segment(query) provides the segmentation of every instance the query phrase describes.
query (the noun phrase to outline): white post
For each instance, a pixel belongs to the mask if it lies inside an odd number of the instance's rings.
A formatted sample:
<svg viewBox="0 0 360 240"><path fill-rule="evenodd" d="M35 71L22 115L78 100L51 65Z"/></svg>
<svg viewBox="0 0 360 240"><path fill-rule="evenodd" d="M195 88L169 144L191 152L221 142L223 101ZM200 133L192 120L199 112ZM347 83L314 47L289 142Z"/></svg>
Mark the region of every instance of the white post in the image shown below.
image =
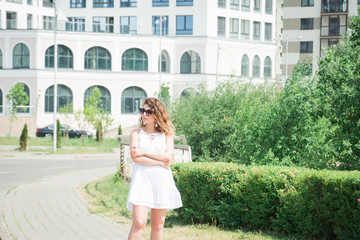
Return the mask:
<svg viewBox="0 0 360 240"><path fill-rule="evenodd" d="M57 138L57 124L56 120L57 108L57 7L56 5L57 1L55 1L54 4L55 17L54 18L54 119L53 140L53 148L54 152L56 152Z"/></svg>
<svg viewBox="0 0 360 240"><path fill-rule="evenodd" d="M288 36L287 34L285 39L286 43L286 54L285 63L286 68L285 70L286 72L285 77L286 75L285 82L288 76Z"/></svg>
<svg viewBox="0 0 360 240"><path fill-rule="evenodd" d="M162 17L161 15L159 16L160 22L159 20L160 28L160 32L159 43L160 41L159 48L160 55L159 58L159 98L161 94L161 80L162 68L161 70L162 62L162 56L161 45L162 29Z"/></svg>
<svg viewBox="0 0 360 240"><path fill-rule="evenodd" d="M218 82L218 73L219 59L219 49L220 51L219 42L217 45L217 57L216 72L216 79L215 88L217 88Z"/></svg>

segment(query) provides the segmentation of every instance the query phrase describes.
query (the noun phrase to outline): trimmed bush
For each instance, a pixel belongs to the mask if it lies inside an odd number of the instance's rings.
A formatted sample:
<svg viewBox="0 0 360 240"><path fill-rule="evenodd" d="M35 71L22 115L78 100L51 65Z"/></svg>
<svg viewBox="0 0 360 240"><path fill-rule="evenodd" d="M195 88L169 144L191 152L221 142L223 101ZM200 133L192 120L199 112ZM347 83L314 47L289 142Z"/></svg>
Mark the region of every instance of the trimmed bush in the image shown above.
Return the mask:
<svg viewBox="0 0 360 240"><path fill-rule="evenodd" d="M57 134L57 139L56 143L58 149L59 148L61 147L61 139L62 135L61 128L60 120L57 120L56 128Z"/></svg>
<svg viewBox="0 0 360 240"><path fill-rule="evenodd" d="M20 137L20 146L21 150L26 150L27 148L28 133L27 124L25 124Z"/></svg>
<svg viewBox="0 0 360 240"><path fill-rule="evenodd" d="M172 166L177 187L181 193L184 207L177 210L185 221L196 223L211 223L233 228L244 227L250 229L273 230L290 234L299 234L308 238L325 239L360 239L360 175L359 171L347 172L320 170L314 170L303 168L295 168L267 166L255 167L226 163L191 163L189 164L176 164Z"/></svg>

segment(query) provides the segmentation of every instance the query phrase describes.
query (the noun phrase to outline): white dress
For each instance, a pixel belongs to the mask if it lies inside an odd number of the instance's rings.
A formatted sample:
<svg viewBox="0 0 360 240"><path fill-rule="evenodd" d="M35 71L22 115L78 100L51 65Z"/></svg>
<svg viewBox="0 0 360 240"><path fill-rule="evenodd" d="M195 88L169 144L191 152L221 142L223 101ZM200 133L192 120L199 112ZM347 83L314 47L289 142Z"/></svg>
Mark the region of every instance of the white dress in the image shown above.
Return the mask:
<svg viewBox="0 0 360 240"><path fill-rule="evenodd" d="M166 169L160 166L147 166L135 163L134 162L131 185L128 197L127 206L128 210L132 212L132 205L138 205L156 209L165 209L170 210L182 207L182 203L180 194L175 184L171 169ZM166 149L166 135L159 133L149 135L141 129L139 133L139 148L151 152L164 152Z"/></svg>

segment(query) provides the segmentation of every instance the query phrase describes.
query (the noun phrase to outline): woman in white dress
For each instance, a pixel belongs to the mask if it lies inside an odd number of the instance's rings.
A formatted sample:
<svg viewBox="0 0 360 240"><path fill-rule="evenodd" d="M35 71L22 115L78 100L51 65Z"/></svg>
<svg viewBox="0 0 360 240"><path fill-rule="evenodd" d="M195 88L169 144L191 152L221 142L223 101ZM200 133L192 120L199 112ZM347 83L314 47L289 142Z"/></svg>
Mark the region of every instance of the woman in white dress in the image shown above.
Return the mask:
<svg viewBox="0 0 360 240"><path fill-rule="evenodd" d="M129 235L129 240L141 239L142 233L146 225L149 211L151 211L151 240L155 240L162 239L164 224L167 211L177 208L182 207L182 203L180 193L176 187L170 167L170 162L173 157L174 143L172 125L170 118L166 111L165 105L159 100L155 98L148 98L144 100L142 108L140 108L140 128L132 130L130 138L130 153L134 164L131 185L128 197L127 208L133 212L133 217L132 226Z"/></svg>

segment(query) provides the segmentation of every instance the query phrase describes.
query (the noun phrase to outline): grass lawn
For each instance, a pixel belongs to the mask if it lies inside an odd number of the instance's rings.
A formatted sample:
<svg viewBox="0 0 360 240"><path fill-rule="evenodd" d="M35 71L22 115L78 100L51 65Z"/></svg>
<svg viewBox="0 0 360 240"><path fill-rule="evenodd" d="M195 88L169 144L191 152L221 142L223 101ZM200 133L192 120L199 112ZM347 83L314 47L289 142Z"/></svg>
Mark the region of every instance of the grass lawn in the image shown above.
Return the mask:
<svg viewBox="0 0 360 240"><path fill-rule="evenodd" d="M126 208L126 204L129 185L125 183L117 177L112 175L100 180L88 184L80 188L79 192L82 198L89 203L91 207L90 212L96 214L100 214L108 217L122 225L129 232L131 225L131 213ZM299 238L272 233L254 232L239 230L229 230L214 226L203 224L190 224L184 223L175 211L168 212L165 224L164 236L164 240L175 240L179 239L194 240L202 239L211 240L251 239L257 240L278 239L299 239ZM144 239L150 239L150 231L149 220L143 236Z"/></svg>
<svg viewBox="0 0 360 240"><path fill-rule="evenodd" d="M85 137L84 142L79 138L74 138L66 140L63 136L61 139L61 147L57 149L56 154L70 154L93 153L112 153L114 148L119 148L119 141L116 139L105 139L104 143L97 142L95 138L89 139ZM52 138L29 137L27 147L28 145L28 151L41 151L49 154L53 153L53 142ZM19 146L19 138L13 137L0 137L0 146Z"/></svg>

